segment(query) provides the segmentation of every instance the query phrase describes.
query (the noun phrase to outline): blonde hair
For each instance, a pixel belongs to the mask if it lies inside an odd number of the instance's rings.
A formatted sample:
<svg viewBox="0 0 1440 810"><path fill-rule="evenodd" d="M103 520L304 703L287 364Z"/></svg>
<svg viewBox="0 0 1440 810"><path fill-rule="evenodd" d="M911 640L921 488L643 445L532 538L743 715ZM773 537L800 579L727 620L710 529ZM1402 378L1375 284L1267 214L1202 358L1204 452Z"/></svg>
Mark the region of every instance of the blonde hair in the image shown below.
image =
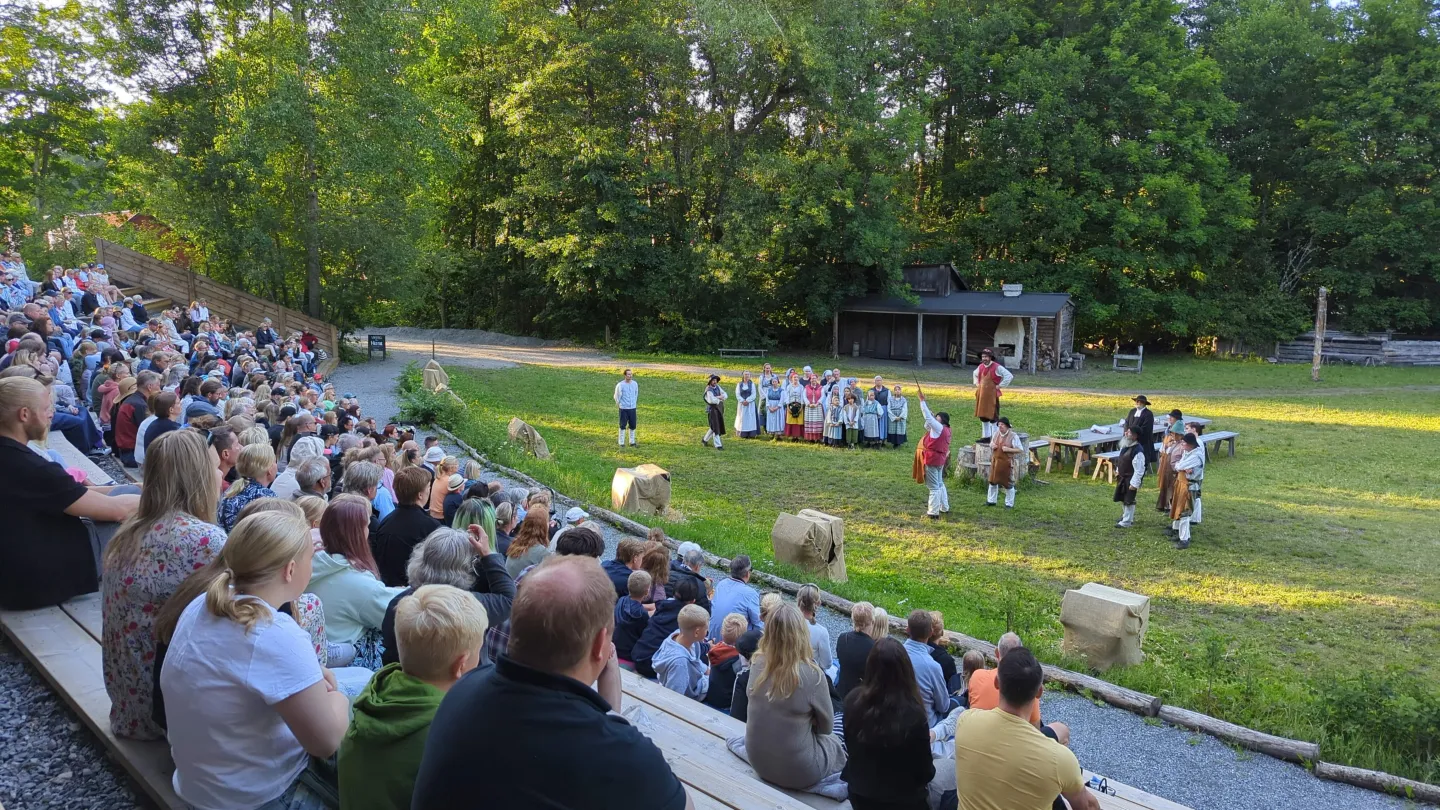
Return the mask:
<svg viewBox="0 0 1440 810"><path fill-rule="evenodd" d="M141 492L138 510L124 521L105 550L104 563L106 568L133 563L141 556L145 536L158 523L182 512L207 524L215 519L219 500L215 482L216 472L204 437L196 431L183 429L164 434L152 442L147 453L147 461L154 461Z"/></svg>
<svg viewBox="0 0 1440 810"><path fill-rule="evenodd" d="M702 627L708 627L710 617L708 612L702 607L692 603L683 606L678 614L678 626L680 630L690 631Z"/></svg>
<svg viewBox="0 0 1440 810"><path fill-rule="evenodd" d="M810 671L819 674L820 670L814 661L806 619L794 605L781 603L766 621L765 632L761 638L756 658L756 672L751 679L749 689L751 695L759 694L762 688L766 688L766 696L772 700L787 700L800 685L803 672Z"/></svg>
<svg viewBox="0 0 1440 810"><path fill-rule="evenodd" d="M933 610L929 612L932 623L931 639L942 639L942 644L945 637L944 617L942 612Z"/></svg>
<svg viewBox="0 0 1440 810"><path fill-rule="evenodd" d="M445 584L431 584L420 587L411 595L400 600L395 611L395 633L401 667L408 674L419 679L440 680L448 678L453 661L461 655L469 655L479 650L488 627L488 616L480 602L469 592Z"/></svg>
<svg viewBox="0 0 1440 810"><path fill-rule="evenodd" d="M263 427L256 425L247 429L238 435L238 441L242 447L246 447L257 444L264 444L268 446L270 441L268 431Z"/></svg>
<svg viewBox="0 0 1440 810"><path fill-rule="evenodd" d="M457 458L458 457L446 455L442 460L437 470L454 472L458 471L459 462Z"/></svg>
<svg viewBox="0 0 1440 810"><path fill-rule="evenodd" d="M307 495L295 499L295 503L303 512L307 521L312 528L318 526L319 522L325 511L327 504L325 500L317 496ZM367 500L366 505L369 505Z"/></svg>
<svg viewBox="0 0 1440 810"><path fill-rule="evenodd" d="M866 601L855 602L851 611L852 627L854 631L868 635L873 623L874 605Z"/></svg>
<svg viewBox="0 0 1440 810"><path fill-rule="evenodd" d="M227 498L235 496L245 488L247 481L256 481L260 475L265 474L276 461L275 453L268 443L244 445L234 466L240 476L223 495Z"/></svg>
<svg viewBox="0 0 1440 810"><path fill-rule="evenodd" d="M742 614L732 613L723 618L721 628L721 641L733 645L748 629L748 618Z"/></svg>
<svg viewBox="0 0 1440 810"><path fill-rule="evenodd" d="M630 573L627 579L627 593L632 600L642 602L649 598L653 588L653 579L649 573L643 570L635 570Z"/></svg>
<svg viewBox="0 0 1440 810"><path fill-rule="evenodd" d="M797 591L796 604L805 617L812 621L820 605L821 595L820 589L815 584L805 584Z"/></svg>
<svg viewBox="0 0 1440 810"><path fill-rule="evenodd" d="M280 574L288 564L313 551L309 527L302 520L278 511L250 515L238 522L230 533L218 559L222 566L219 574L206 589L206 609L214 616L231 619L243 625L248 632L262 619L271 615L271 609L256 599L236 599L248 588L264 583Z"/></svg>
<svg viewBox="0 0 1440 810"><path fill-rule="evenodd" d="M18 418L18 411L22 408L43 409L47 403L45 386L33 379L22 377L8 377L0 380L0 424L13 424Z"/></svg>
<svg viewBox="0 0 1440 810"><path fill-rule="evenodd" d="M889 620L889 614L885 609L877 607L874 610L872 617L872 623L867 633L875 640L879 640L888 636L890 631Z"/></svg>
<svg viewBox="0 0 1440 810"><path fill-rule="evenodd" d="M761 596L760 605L761 622L769 622L769 618L780 605L783 604L783 598L777 592L767 592Z"/></svg>

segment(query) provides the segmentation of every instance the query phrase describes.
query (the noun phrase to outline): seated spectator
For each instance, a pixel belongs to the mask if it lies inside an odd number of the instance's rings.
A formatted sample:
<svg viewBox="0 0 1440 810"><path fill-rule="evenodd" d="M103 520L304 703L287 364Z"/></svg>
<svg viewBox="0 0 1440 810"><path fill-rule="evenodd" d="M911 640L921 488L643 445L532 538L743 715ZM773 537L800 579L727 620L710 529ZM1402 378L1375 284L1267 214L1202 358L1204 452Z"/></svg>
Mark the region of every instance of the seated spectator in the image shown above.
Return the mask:
<svg viewBox="0 0 1440 810"><path fill-rule="evenodd" d="M952 710L949 691L944 682L939 665L934 660L927 642L931 635L932 619L928 611L914 610L907 619L908 638L903 645L910 655L920 694L928 711L928 724L932 726Z"/></svg>
<svg viewBox="0 0 1440 810"><path fill-rule="evenodd" d="M650 617L656 607L652 604L646 605L643 601L650 594L652 583L650 575L644 571L631 571L627 585L628 593L617 600L615 607L615 628L613 638L617 654L623 663L632 663L633 647L648 625Z"/></svg>
<svg viewBox="0 0 1440 810"><path fill-rule="evenodd" d="M458 472L447 477L445 484L445 492L442 502L442 511L441 520L443 525L452 525L457 511L462 503L467 498L464 490L465 480Z"/></svg>
<svg viewBox="0 0 1440 810"><path fill-rule="evenodd" d="M388 586L403 586L407 584L405 570L413 548L439 527L439 522L430 516L424 507L429 495L430 478L426 471L412 467L396 473L396 488L397 502L395 510L380 522L377 536L371 540L382 581Z"/></svg>
<svg viewBox="0 0 1440 810"><path fill-rule="evenodd" d="M387 607L382 627L385 649L383 661L387 664L399 661L394 627L395 613L400 602L425 585L444 584L470 592L486 611L488 628L498 628L508 620L516 593L515 583L508 574L499 555L492 551L481 527L476 524L465 531L440 527L416 547L407 565L408 587L393 598Z"/></svg>
<svg viewBox="0 0 1440 810"><path fill-rule="evenodd" d="M860 685L870 652L876 640L869 635L873 622L874 605L864 601L853 604L851 612L852 630L840 634L836 639L835 654L838 663L837 690L843 699Z"/></svg>
<svg viewBox="0 0 1440 810"><path fill-rule="evenodd" d="M674 598L664 600L656 605L644 631L632 649L632 659L636 672L647 678L655 678L656 674L652 662L654 656L663 642L678 629L679 614L685 605L695 604L698 588L692 579L681 583Z"/></svg>
<svg viewBox="0 0 1440 810"><path fill-rule="evenodd" d="M244 447L239 454L235 468L239 476L224 493L219 512L219 524L228 531L234 528L241 510L252 501L262 498L272 498L277 496L268 486L277 478L275 455L268 445L258 444Z"/></svg>
<svg viewBox="0 0 1440 810"><path fill-rule="evenodd" d="M25 610L56 605L73 597L97 591L102 552L122 521L134 513L140 504L136 487L86 487L68 474L64 467L33 451L26 443L44 441L49 432L53 407L44 386L33 379L15 377L0 379L0 491L6 492L6 528L0 535L0 609Z"/></svg>
<svg viewBox="0 0 1440 810"><path fill-rule="evenodd" d="M150 416L142 423L140 432L141 440L137 444L135 456L137 463L144 466L150 445L161 436L180 429L179 418L179 400L173 392L162 390L151 398L149 404Z"/></svg>
<svg viewBox="0 0 1440 810"><path fill-rule="evenodd" d="M516 527L518 523L514 504L508 501L503 501L494 507L494 519L496 524L495 541L494 548L502 557L506 555Z"/></svg>
<svg viewBox="0 0 1440 810"><path fill-rule="evenodd" d="M449 491L450 476L458 474L458 460L455 456L442 456L441 461L437 464L434 478L431 486L428 506L430 515L437 520L442 520L444 516L444 504L445 498ZM463 478L461 476L458 489L463 486Z"/></svg>
<svg viewBox="0 0 1440 810"><path fill-rule="evenodd" d="M399 660L380 669L354 702L352 722L339 748L338 769L341 810L384 810L409 807L423 756L430 724L445 695L461 678L480 664L480 649L488 622L485 611L467 592L447 585L426 585L400 601L395 614L395 631Z"/></svg>
<svg viewBox="0 0 1440 810"><path fill-rule="evenodd" d="M747 621L743 615L731 614L723 618L721 639L711 646L707 656L710 666L710 685L703 703L723 712L728 712L732 702L735 682L743 664L736 645L746 631Z"/></svg>
<svg viewBox="0 0 1440 810"><path fill-rule="evenodd" d="M332 487L331 467L324 458L316 457L307 459L296 466L295 471L296 490L292 497L298 499L309 497L319 498L322 502L328 501L330 491ZM368 513L370 506L369 502L365 501Z"/></svg>
<svg viewBox="0 0 1440 810"><path fill-rule="evenodd" d="M661 685L692 699L703 700L709 688L709 666L704 657L702 643L708 631L709 615L697 603L683 606L678 614L677 629L664 640L652 658L652 664Z"/></svg>
<svg viewBox="0 0 1440 810"><path fill-rule="evenodd" d="M496 509L487 498L475 497L466 497L456 508L452 513L450 522L446 524L458 530L468 532L471 526L479 526L487 538L494 537L496 529Z"/></svg>
<svg viewBox="0 0 1440 810"><path fill-rule="evenodd" d="M617 543L614 559L603 561L602 566L615 587L617 597L624 597L629 591L628 585L631 574L640 568L640 556L646 542L634 537L623 537Z"/></svg>
<svg viewBox="0 0 1440 810"><path fill-rule="evenodd" d="M222 381L215 379L207 379L200 384L198 396L190 401L186 407L184 415L187 420L206 415L221 419L222 415L217 404L223 399L227 389Z"/></svg>
<svg viewBox="0 0 1440 810"><path fill-rule="evenodd" d="M796 605L806 619L815 662L823 670L828 672L832 664L831 647L828 629L816 620L817 613L820 607L821 595L818 585L806 584L797 591Z"/></svg>
<svg viewBox="0 0 1440 810"><path fill-rule="evenodd" d="M713 611L710 632L711 637L719 637L721 629L720 624L724 616L733 613L739 613L747 618L748 630L764 630L764 623L760 615L760 593L748 584L752 573L749 555L740 554L730 560L730 577L716 584L712 603Z"/></svg>
<svg viewBox="0 0 1440 810"><path fill-rule="evenodd" d="M1043 690L1043 671L1037 659L1023 646L1009 648L995 669L1000 701L994 711L965 711L958 716L954 741L957 784L960 808L1016 808L1020 810L1043 810L1052 806L1058 794L1075 810L1099 810L1099 801L1085 788L1079 761L1070 750L1041 734L1030 718L1038 715L1037 705Z"/></svg>
<svg viewBox="0 0 1440 810"><path fill-rule="evenodd" d="M932 622L931 636L927 643L930 648L932 658L940 665L942 674L948 690L953 694L957 694L964 687L958 676L954 657L951 653L945 634L943 615L940 611L930 611Z"/></svg>
<svg viewBox="0 0 1440 810"><path fill-rule="evenodd" d="M670 561L670 576L666 586L666 597L672 596L679 581L686 579L697 580L699 595L695 604L709 612L712 606L709 596L710 585L709 580L700 573L704 562L704 552L698 544L691 542L680 543L676 558Z"/></svg>
<svg viewBox="0 0 1440 810"><path fill-rule="evenodd" d="M1018 635L1008 632L1001 636L996 645L995 652L997 668L992 670L982 669L973 674L967 684L970 708L985 710L998 708L1001 697L997 682L998 664L1010 651L1022 648L1023 644ZM1041 723L1040 703L1036 700L1029 718L1031 723L1039 727Z"/></svg>
<svg viewBox="0 0 1440 810"><path fill-rule="evenodd" d="M213 561L226 543L226 533L208 520L216 514L220 475L203 435L193 430L171 432L152 444L150 458L154 461L135 514L122 525L105 551L102 581L102 660L105 686L110 698L110 728L115 735L132 739L150 740L163 738L165 731L152 720L152 690L156 650L153 619L189 574Z"/></svg>
<svg viewBox="0 0 1440 810"><path fill-rule="evenodd" d="M567 555L547 561L529 576L514 605L508 651L494 666L479 670L452 686L432 723L411 806L415 810L437 810L480 805L496 808L579 807L626 807L673 810L691 806L684 788L654 744L622 717L620 672L611 646L614 588L596 560Z"/></svg>
<svg viewBox="0 0 1440 810"><path fill-rule="evenodd" d="M321 440L314 436L301 436L292 447L286 469L278 475L271 488L277 497L287 500L297 497L299 486L297 478L299 468L304 461L317 458L323 459L324 446Z"/></svg>
<svg viewBox="0 0 1440 810"><path fill-rule="evenodd" d="M662 541L648 541L641 555L641 568L651 575L652 581L652 593L647 602L659 602L671 597L675 590L671 587L669 579L671 574L668 549Z"/></svg>
<svg viewBox="0 0 1440 810"><path fill-rule="evenodd" d="M814 786L826 777L841 772L846 763L846 753L833 732L835 711L830 698L830 682L813 659L807 623L798 609L785 603L774 611L765 629L748 683L748 713L745 737L747 758L759 778L785 788L801 790Z"/></svg>
<svg viewBox="0 0 1440 810"><path fill-rule="evenodd" d="M528 514L515 535L506 553L506 568L512 578L519 577L524 570L541 562L550 555L549 546L549 524L548 513L543 509L535 509Z"/></svg>
<svg viewBox="0 0 1440 810"><path fill-rule="evenodd" d="M862 684L844 699L844 732L848 758L841 775L849 788L849 799L854 810L928 810L928 786L936 771L931 752L927 711L916 685L916 678L908 653L900 642L887 637L875 643L868 657Z"/></svg>
<svg viewBox="0 0 1440 810"><path fill-rule="evenodd" d="M168 737L175 766L173 784L180 799L194 807L261 807L280 798L286 808L323 806L302 778L310 757L327 758L335 753L348 726L349 699L336 688L335 676L317 662L306 634L280 606L298 600L308 583L313 549L306 524L300 519L274 511L248 517L236 525L220 554L224 567L205 594L194 599L181 614L162 665L160 683L167 700Z"/></svg>
<svg viewBox="0 0 1440 810"><path fill-rule="evenodd" d="M985 659L982 653L977 650L970 650L965 652L962 661L962 676L964 687L960 694L960 703L962 708L971 708L969 693L969 684L974 673L985 669Z"/></svg>
<svg viewBox="0 0 1440 810"><path fill-rule="evenodd" d="M584 509L577 506L566 511L564 524L558 530L552 531L551 538L551 547L553 551L555 541L560 535L573 528L583 525L589 520L590 516Z"/></svg>
<svg viewBox="0 0 1440 810"><path fill-rule="evenodd" d="M381 628L389 605L403 589L398 587L387 587L379 580L368 540L369 504L356 495L341 495L325 509L318 529L325 550L315 553L309 590L319 596L326 612L328 641L356 645L355 665L374 670L382 666Z"/></svg>
<svg viewBox="0 0 1440 810"><path fill-rule="evenodd" d="M342 492L362 497L370 504L371 510L369 528L372 537L377 534L380 521L395 509L387 490L381 485L382 469L372 462L358 461L343 469L341 486ZM381 508L381 493L384 493L384 498L388 508Z"/></svg>
<svg viewBox="0 0 1440 810"><path fill-rule="evenodd" d="M135 390L121 399L116 407L114 419L114 438L122 465L133 468L138 466L135 457L138 427L148 414L147 400L161 390L159 375L149 371L142 371L135 376Z"/></svg>
<svg viewBox="0 0 1440 810"><path fill-rule="evenodd" d="M740 664L732 694L732 699L729 712L732 717L742 722L746 722L748 715L748 686L751 669L763 633L759 630L748 630L739 639L735 645L739 658Z"/></svg>

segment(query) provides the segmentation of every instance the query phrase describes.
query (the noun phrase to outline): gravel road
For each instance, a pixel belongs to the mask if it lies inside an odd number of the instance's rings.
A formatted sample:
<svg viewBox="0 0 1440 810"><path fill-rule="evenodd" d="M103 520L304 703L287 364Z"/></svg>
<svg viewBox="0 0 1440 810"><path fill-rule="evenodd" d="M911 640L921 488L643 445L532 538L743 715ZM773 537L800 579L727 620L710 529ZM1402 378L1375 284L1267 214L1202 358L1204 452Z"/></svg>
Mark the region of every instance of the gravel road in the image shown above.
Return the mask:
<svg viewBox="0 0 1440 810"><path fill-rule="evenodd" d="M1071 746L1084 768L1197 810L1275 810L1329 808L1352 810L1404 810L1417 807L1414 803L1314 777L1303 768L1255 752L1239 751L1214 738L1167 725L1152 725L1137 715L1106 705L1097 705L1079 695L1056 690L1045 693L1041 709L1046 720L1066 722L1072 730ZM334 376L338 388L359 395L366 413L382 424L397 411L393 382L408 360L404 353L386 360L341 367ZM834 638L849 628L849 618L825 608L819 618ZM602 524L609 553L624 533L607 524ZM706 576L722 577L726 574L707 568ZM467 346L452 346L449 350L463 353ZM520 486L517 482L506 480L506 486Z"/></svg>

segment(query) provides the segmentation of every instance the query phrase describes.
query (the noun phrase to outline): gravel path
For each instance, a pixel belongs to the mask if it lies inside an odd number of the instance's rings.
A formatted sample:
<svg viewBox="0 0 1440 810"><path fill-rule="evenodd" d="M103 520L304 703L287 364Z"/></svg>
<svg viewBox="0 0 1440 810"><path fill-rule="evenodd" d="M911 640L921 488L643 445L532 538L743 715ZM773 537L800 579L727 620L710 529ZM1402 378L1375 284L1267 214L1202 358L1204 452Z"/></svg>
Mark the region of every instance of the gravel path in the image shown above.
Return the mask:
<svg viewBox="0 0 1440 810"><path fill-rule="evenodd" d="M1044 694L1042 711L1047 720L1065 722L1072 729L1072 747L1084 768L1198 810L1283 810L1289 808L1345 808L1349 810L1407 810L1416 804L1347 785L1320 780L1302 768L1256 752L1239 751L1212 737L1165 725L1152 725L1137 715L1106 705L1097 705L1079 695L1053 690ZM388 360L341 367L334 376L338 388L359 395L366 415L373 416L382 424L397 411L394 380L413 355L393 351ZM849 618L826 608L818 618L829 630L832 640L850 627ZM483 361L496 368L505 363L503 347L486 348ZM624 533L601 522L609 554ZM438 348L464 354L464 344ZM707 568L704 573L713 579L727 574ZM503 479L508 487L521 486L517 482ZM536 348L531 343L519 353Z"/></svg>

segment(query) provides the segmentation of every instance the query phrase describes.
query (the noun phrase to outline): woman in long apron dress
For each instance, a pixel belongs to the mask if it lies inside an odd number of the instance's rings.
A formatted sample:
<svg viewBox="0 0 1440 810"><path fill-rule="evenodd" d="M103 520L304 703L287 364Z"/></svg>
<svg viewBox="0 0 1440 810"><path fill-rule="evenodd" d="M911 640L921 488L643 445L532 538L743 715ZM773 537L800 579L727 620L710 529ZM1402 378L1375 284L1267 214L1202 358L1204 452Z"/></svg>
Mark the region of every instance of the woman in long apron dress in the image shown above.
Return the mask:
<svg viewBox="0 0 1440 810"><path fill-rule="evenodd" d="M826 410L826 415L824 437L824 444L831 446L842 446L844 442L844 424L839 391L831 392Z"/></svg>
<svg viewBox="0 0 1440 810"><path fill-rule="evenodd" d="M797 440L804 438L804 410L805 388L799 383L798 376L794 370L790 369L787 373L787 382L783 390L783 399L785 407L785 436Z"/></svg>
<svg viewBox="0 0 1440 810"><path fill-rule="evenodd" d="M883 446L888 437L889 420L888 416L889 390L883 385L882 376L876 375L873 380L874 384L871 390L875 400L880 408L880 417L878 423L878 431L877 440L879 446Z"/></svg>
<svg viewBox="0 0 1440 810"><path fill-rule="evenodd" d="M780 431L771 429L767 415L766 404L772 381L780 381L779 376L773 370L771 364L767 362L763 366L757 381L759 395L757 404L758 420L762 429L768 434L772 435ZM783 431L783 421L780 429Z"/></svg>
<svg viewBox="0 0 1440 810"><path fill-rule="evenodd" d="M822 438L824 422L824 411L822 395L822 388L817 377L812 376L805 388L804 421L804 437L806 441L817 442Z"/></svg>
<svg viewBox="0 0 1440 810"><path fill-rule="evenodd" d="M889 423L887 437L892 446L899 447L906 443L908 436L908 401L901 393L901 386L894 385L887 408L887 414Z"/></svg>
<svg viewBox="0 0 1440 810"><path fill-rule="evenodd" d="M865 446L877 446L879 442L879 427L882 417L882 413L873 391L867 391L865 403L861 408L861 427L862 439Z"/></svg>
<svg viewBox="0 0 1440 810"><path fill-rule="evenodd" d="M1183 455L1184 449L1183 437L1184 433L1183 414L1177 409L1170 413L1171 422L1162 439L1162 446L1158 454L1157 473L1158 494L1156 507L1157 511L1164 513L1170 511L1174 480L1173 465Z"/></svg>
<svg viewBox="0 0 1440 810"><path fill-rule="evenodd" d="M783 399L783 389L778 375L771 375L770 385L764 389L765 429L767 433L776 438L784 434L785 426L785 411Z"/></svg>
<svg viewBox="0 0 1440 810"><path fill-rule="evenodd" d="M746 371L742 373L742 379L737 385L735 391L737 402L737 409L734 421L734 427L737 434L740 438L752 438L759 434L759 425L757 403L758 390L751 378L750 372Z"/></svg>

